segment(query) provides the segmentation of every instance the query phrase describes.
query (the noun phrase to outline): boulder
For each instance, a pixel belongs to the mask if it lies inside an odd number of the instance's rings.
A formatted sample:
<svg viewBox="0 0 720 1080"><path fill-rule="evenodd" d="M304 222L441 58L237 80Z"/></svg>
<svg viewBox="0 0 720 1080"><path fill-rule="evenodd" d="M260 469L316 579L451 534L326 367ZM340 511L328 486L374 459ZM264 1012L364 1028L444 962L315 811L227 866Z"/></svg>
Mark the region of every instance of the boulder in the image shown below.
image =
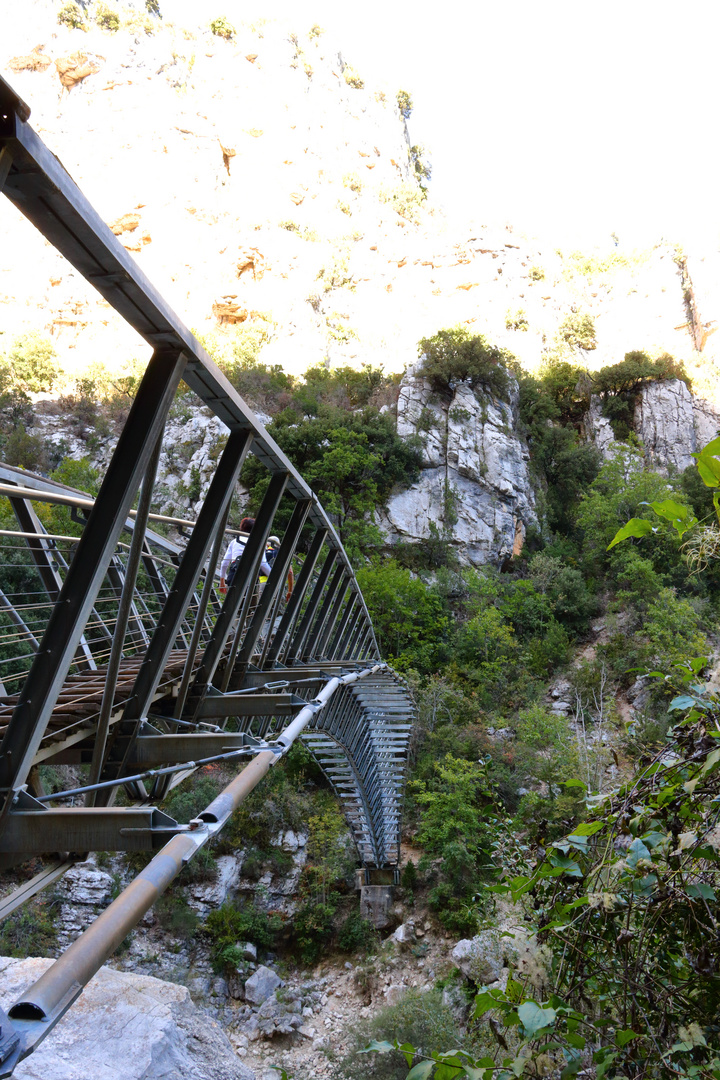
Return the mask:
<svg viewBox="0 0 720 1080"><path fill-rule="evenodd" d="M109 1080L254 1080L255 1073L239 1061L225 1035L212 1019L193 1004L186 987L145 976L102 968L83 991L82 995L35 1052L18 1065L14 1073L16 1080ZM22 959L0 958L0 1002L5 1011L53 962L44 958Z"/></svg>
<svg viewBox="0 0 720 1080"><path fill-rule="evenodd" d="M465 977L477 985L482 985L494 982L500 978L504 964L504 952L501 940L496 930L488 929L481 932L472 939L463 939L456 944L451 953L452 961Z"/></svg>
<svg viewBox="0 0 720 1080"><path fill-rule="evenodd" d="M282 985L282 981L276 973L262 964L245 983L245 1000L259 1006L266 1001Z"/></svg>

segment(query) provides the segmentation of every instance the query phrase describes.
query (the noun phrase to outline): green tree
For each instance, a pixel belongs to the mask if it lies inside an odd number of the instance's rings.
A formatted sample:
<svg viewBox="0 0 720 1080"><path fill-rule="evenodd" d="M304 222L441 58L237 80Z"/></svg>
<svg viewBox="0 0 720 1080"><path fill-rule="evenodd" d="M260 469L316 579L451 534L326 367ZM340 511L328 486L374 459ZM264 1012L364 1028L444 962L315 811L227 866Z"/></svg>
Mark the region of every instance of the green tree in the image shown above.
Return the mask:
<svg viewBox="0 0 720 1080"><path fill-rule="evenodd" d="M453 390L456 385L467 381L473 388L481 386L501 399L507 399L510 383L507 369L513 358L505 350L493 345L483 335L471 335L464 326L439 330L433 337L421 339L418 348L422 361L420 371L441 391Z"/></svg>

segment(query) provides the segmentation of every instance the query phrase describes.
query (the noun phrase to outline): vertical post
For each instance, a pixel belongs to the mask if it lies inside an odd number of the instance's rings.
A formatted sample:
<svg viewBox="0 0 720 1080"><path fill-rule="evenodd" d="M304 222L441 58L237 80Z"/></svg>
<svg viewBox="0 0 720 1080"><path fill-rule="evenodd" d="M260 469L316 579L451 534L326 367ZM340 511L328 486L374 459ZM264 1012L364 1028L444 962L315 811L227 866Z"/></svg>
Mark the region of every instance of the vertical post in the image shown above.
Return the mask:
<svg viewBox="0 0 720 1080"><path fill-rule="evenodd" d="M329 613L324 626L315 646L315 654L319 657L324 657L329 660L329 653L326 655L326 647L328 639L330 635L336 627L342 605L351 582L349 577L345 575L342 580L332 607Z"/></svg>
<svg viewBox="0 0 720 1080"><path fill-rule="evenodd" d="M349 597L342 617L338 625L328 650L328 656L330 660L334 660L338 653L339 646L347 627L352 614L356 607L356 596L353 591Z"/></svg>
<svg viewBox="0 0 720 1080"><path fill-rule="evenodd" d="M345 582L346 572L344 565L340 563L337 567L329 585L323 597L319 611L314 624L309 633L302 655L303 660L315 655L315 647L324 626L334 598L341 582Z"/></svg>
<svg viewBox="0 0 720 1080"><path fill-rule="evenodd" d="M337 556L337 550L331 549L328 553L324 563L316 581L308 603L287 652L286 663L291 664L301 656L308 632Z"/></svg>
<svg viewBox="0 0 720 1080"><path fill-rule="evenodd" d="M280 595L285 588L285 584L292 557L301 531L309 512L311 505L311 500L300 500L296 504L268 579L251 623L247 631L238 659L239 664L248 664L251 658L276 594Z"/></svg>
<svg viewBox="0 0 720 1080"><path fill-rule="evenodd" d="M246 543L244 552L207 646L193 685L194 692L202 693L213 678L231 632L236 615L241 608L236 636L226 662L226 673L229 677L237 649L265 548L274 517L287 484L288 476L285 472L272 475L272 477L252 531Z"/></svg>
<svg viewBox="0 0 720 1080"><path fill-rule="evenodd" d="M286 639L291 633L299 614L300 609L311 580L314 569L327 533L327 529L321 528L316 531L301 569L292 595L284 613L267 655L268 664L272 666L280 658Z"/></svg>
<svg viewBox="0 0 720 1080"><path fill-rule="evenodd" d="M218 524L216 535L208 562L204 583L190 645L186 659L174 711L174 717L180 719L183 713L204 621L214 583L215 570L220 559L230 507L229 503Z"/></svg>

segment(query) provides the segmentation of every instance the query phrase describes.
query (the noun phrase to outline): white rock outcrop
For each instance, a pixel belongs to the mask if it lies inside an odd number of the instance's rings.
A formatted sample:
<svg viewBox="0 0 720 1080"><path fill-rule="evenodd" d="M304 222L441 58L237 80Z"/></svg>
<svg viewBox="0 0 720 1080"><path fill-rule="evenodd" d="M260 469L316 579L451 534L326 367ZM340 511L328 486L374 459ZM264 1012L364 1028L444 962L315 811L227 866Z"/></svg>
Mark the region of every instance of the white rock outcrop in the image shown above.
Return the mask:
<svg viewBox="0 0 720 1080"><path fill-rule="evenodd" d="M636 401L633 423L634 430L643 448L648 466L661 471L681 471L695 463L692 454L717 437L720 430L720 413L712 403L692 395L685 382L677 379L650 383L642 388ZM612 456L616 444L610 421L602 414L602 402L599 396L593 396L585 420L586 432L601 452L605 460Z"/></svg>
<svg viewBox="0 0 720 1080"><path fill-rule="evenodd" d="M35 1053L20 1064L15 1071L16 1080L141 1080L254 1080L255 1073L240 1062L226 1037L213 1019L194 1005L186 987L149 977L101 968L77 1001ZM3 957L0 961L0 1002L5 1011L53 962L44 958L14 959Z"/></svg>
<svg viewBox="0 0 720 1080"><path fill-rule="evenodd" d="M644 448L647 461L651 466L665 468L671 467L681 471L693 464L692 452L697 449L692 396L685 382L677 379L650 383L643 387L638 397L634 417L634 429Z"/></svg>
<svg viewBox="0 0 720 1080"><path fill-rule="evenodd" d="M535 496L528 471L529 451L517 432L517 385L511 382L510 402L504 402L463 382L446 396L439 395L416 368L410 368L401 385L397 409L397 429L400 436L420 435L423 447L421 478L410 488L394 493L380 522L390 542L421 543L431 539L435 533L448 538L463 562L477 564L500 562L521 549L528 523L536 523Z"/></svg>

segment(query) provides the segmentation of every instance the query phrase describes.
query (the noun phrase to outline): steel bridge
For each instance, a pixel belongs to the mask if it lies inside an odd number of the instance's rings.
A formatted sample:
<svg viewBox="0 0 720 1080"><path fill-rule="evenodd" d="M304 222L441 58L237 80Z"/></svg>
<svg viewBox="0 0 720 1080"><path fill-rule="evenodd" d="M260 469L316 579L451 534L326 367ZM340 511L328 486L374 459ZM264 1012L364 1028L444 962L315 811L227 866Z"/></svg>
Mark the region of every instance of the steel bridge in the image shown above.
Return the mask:
<svg viewBox="0 0 720 1080"><path fill-rule="evenodd" d="M41 870L0 904L0 917L6 916L92 851L155 851L146 868L0 1019L0 1076L6 1076L37 1046L82 992L84 986L191 858L217 834L234 810L299 738L310 749L343 802L363 866L387 868L398 864L400 818L407 748L414 712L406 686L380 659L373 627L345 551L319 500L202 347L166 304L29 124L29 109L0 78L0 191L154 349L97 497L9 466L0 466L0 549L0 870L39 859ZM166 420L182 380L228 431L195 521L153 514L157 469L166 436ZM217 568L238 516L238 477L249 454L267 469L267 488L236 575L225 593L220 592ZM206 763L241 766L232 781L194 821L179 824L157 805L171 788ZM42 790L41 765L72 765L79 779L63 792ZM274 531L283 538L265 586L257 580L268 538ZM65 532L48 530L49 507L64 507Z"/></svg>

